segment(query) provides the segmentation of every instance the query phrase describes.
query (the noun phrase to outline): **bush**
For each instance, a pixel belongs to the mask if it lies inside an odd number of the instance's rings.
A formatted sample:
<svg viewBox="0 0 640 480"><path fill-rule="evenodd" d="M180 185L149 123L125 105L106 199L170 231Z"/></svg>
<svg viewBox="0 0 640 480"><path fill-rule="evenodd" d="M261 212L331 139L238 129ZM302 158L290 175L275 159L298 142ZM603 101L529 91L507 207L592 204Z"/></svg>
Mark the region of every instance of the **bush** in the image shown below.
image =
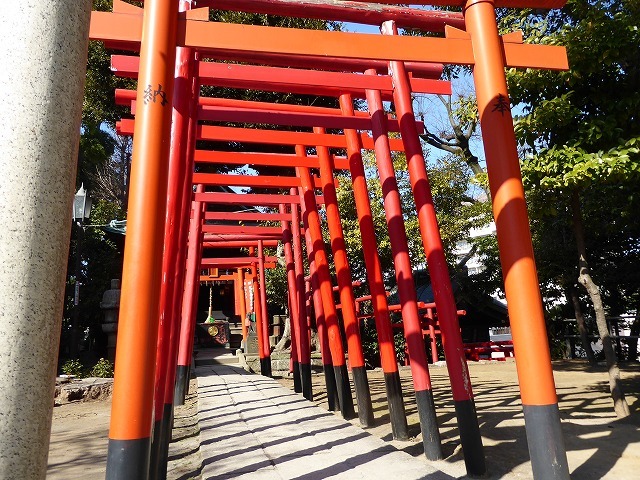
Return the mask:
<svg viewBox="0 0 640 480"><path fill-rule="evenodd" d="M81 362L75 359L70 359L63 364L61 368L63 374L67 375L71 375L80 378L84 376L85 372L84 367Z"/></svg>
<svg viewBox="0 0 640 480"><path fill-rule="evenodd" d="M107 378L112 378L114 375L114 367L112 363L108 360L101 357L93 368L92 367L91 374L92 377Z"/></svg>

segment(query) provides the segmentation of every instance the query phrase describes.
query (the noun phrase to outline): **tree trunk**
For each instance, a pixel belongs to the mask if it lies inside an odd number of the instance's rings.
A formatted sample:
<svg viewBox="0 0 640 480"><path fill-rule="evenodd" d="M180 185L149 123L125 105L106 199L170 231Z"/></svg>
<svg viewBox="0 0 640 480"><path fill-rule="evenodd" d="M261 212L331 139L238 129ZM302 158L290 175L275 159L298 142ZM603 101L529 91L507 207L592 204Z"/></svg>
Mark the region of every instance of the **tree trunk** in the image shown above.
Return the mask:
<svg viewBox="0 0 640 480"><path fill-rule="evenodd" d="M598 331L602 341L609 378L610 391L614 404L614 410L617 416L622 418L630 415L630 409L625 399L620 380L620 373L615 352L613 347L609 330L606 321L605 313L599 288L592 279L587 259L583 225L578 192L574 190L571 203L573 216L573 224L579 258L578 263L579 270L578 283L584 287L593 303Z"/></svg>
<svg viewBox="0 0 640 480"><path fill-rule="evenodd" d="M576 288L572 285L568 290L569 295L574 309L576 322L578 327L578 330L583 348L586 353L587 359L590 364L595 364L596 362L595 356L589 338L583 314L580 306L578 293Z"/></svg>
<svg viewBox="0 0 640 480"><path fill-rule="evenodd" d="M274 348L273 352L279 351L283 351L287 349L290 345L291 333L290 334L291 328L290 319L288 315L285 319L285 323L284 330L282 336L280 340Z"/></svg>
<svg viewBox="0 0 640 480"><path fill-rule="evenodd" d="M628 352L627 361L637 361L638 338L630 338L628 345ZM640 304L636 308L636 314L633 323L631 324L630 333L631 336L636 336L640 335Z"/></svg>
<svg viewBox="0 0 640 480"><path fill-rule="evenodd" d="M312 329L311 332L311 351L314 352L320 352L320 340L319 336L316 331Z"/></svg>

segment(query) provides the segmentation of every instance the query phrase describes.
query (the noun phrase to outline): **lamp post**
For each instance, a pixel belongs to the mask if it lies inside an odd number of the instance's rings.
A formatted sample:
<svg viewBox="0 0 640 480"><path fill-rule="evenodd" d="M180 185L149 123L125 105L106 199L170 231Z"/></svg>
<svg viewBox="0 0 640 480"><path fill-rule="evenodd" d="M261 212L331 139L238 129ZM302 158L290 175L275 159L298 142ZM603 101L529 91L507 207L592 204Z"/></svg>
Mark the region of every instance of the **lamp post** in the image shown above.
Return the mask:
<svg viewBox="0 0 640 480"><path fill-rule="evenodd" d="M76 359L78 352L78 333L79 299L81 264L81 247L83 239L84 228L83 224L85 219L89 219L92 205L92 200L88 195L82 184L80 188L75 195L74 200L72 215L74 223L77 227L76 246L74 304L72 312L72 324L71 337L70 356Z"/></svg>

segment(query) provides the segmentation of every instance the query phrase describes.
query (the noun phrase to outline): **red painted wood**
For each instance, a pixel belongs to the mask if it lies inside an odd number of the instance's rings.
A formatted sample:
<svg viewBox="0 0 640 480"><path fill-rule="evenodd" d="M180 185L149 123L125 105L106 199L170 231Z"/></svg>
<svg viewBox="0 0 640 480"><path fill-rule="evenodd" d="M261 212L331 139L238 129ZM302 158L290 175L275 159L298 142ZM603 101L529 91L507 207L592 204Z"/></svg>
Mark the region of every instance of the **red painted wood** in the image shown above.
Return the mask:
<svg viewBox="0 0 640 480"><path fill-rule="evenodd" d="M321 296L332 362L335 367L345 365L345 359L335 303L333 296L331 280L322 234L320 219L310 182L309 169L297 168L298 174L303 179L300 195L304 201L302 211L305 227L309 232ZM300 155L304 154L304 148L298 147L297 150Z"/></svg>
<svg viewBox="0 0 640 480"><path fill-rule="evenodd" d="M203 84L236 88L243 88L265 90L279 86L287 86L287 92L298 93L295 89L299 86L307 86L317 90L317 94L331 94L338 95L342 92L357 93L360 97L365 89L377 89L384 93L389 93L393 91L393 85L391 79L388 75L380 75L376 77L372 77L348 73L328 72L290 68L283 68L247 65L209 62L199 62L199 76ZM432 79L411 78L412 90L417 93L432 93L451 94L450 82ZM131 71L137 72L137 68L132 64ZM138 57L128 57L132 63Z"/></svg>
<svg viewBox="0 0 640 480"><path fill-rule="evenodd" d="M337 201L337 194L334 183L332 162L328 150L324 147L316 147L320 160L320 173L323 184L323 191L326 202L325 210L330 237L330 243L333 254L340 299L342 307L342 315L348 348L349 362L352 367L364 367L365 363L361 340L356 315L351 273L346 252L346 248ZM323 134L324 130L315 127L314 133ZM303 177L308 183L308 170Z"/></svg>
<svg viewBox="0 0 640 480"><path fill-rule="evenodd" d="M206 193L195 193L193 198L197 201L213 204L227 204L253 206L278 206L281 202L292 203L299 203L299 198L294 198L289 195L252 194L221 193L215 192L208 192Z"/></svg>
<svg viewBox="0 0 640 480"><path fill-rule="evenodd" d="M290 215L275 213L251 212L213 212L207 211L204 216L205 220L217 220L240 221L285 221L290 219Z"/></svg>
<svg viewBox="0 0 640 480"><path fill-rule="evenodd" d="M391 78L387 75L373 76L366 76L350 73L328 72L312 70L210 62L199 62L199 76L201 84L222 87L304 94L313 94L336 97L343 93L349 93L359 98L364 98L364 89L378 89L385 95L391 94L393 89ZM139 66L139 58L135 56L112 55L111 60L111 69L119 76L124 77L137 78ZM451 94L451 82L434 79L411 78L412 89L417 93Z"/></svg>
<svg viewBox="0 0 640 480"><path fill-rule="evenodd" d="M346 148L346 141L343 135L334 135L328 134L320 135L312 133L254 129L200 125L198 129L198 140L227 141L255 144L292 145L313 145L337 148ZM132 135L135 123L133 119L124 119L116 123L116 132L122 135ZM369 135L359 133L364 149L374 149L373 140ZM393 151L405 151L401 139L390 139L390 145Z"/></svg>
<svg viewBox="0 0 640 480"><path fill-rule="evenodd" d="M443 344L454 400L465 401L473 399L472 386L462 347L462 342L453 291L435 210L420 139L413 126L413 114L411 91L406 71L401 62L389 62L396 87L394 94L396 111L401 121L402 135L406 148L406 158L410 181L416 208L425 255L427 260L441 327ZM397 36L397 30L391 21L383 25L383 34Z"/></svg>
<svg viewBox="0 0 640 480"><path fill-rule="evenodd" d="M346 130L345 135L347 139L350 170L352 186L363 246L363 252L370 294L369 299L372 303L380 352L381 365L385 373L390 373L398 371L393 334L387 302L387 297L379 258L368 190L359 140L355 132ZM352 100L348 95L342 95L339 100L344 115L351 116L354 112Z"/></svg>
<svg viewBox="0 0 640 480"><path fill-rule="evenodd" d="M292 363L299 362L301 357L300 332L300 316L302 313L299 307L298 296L299 294L297 285L293 250L291 226L290 227L291 214L286 212L285 204L279 204L279 212L284 218L281 223L282 235L282 242L284 246L284 250L287 278L287 292L288 304L290 312L290 339L291 343L290 352L290 358ZM294 367L293 369L294 376L298 372Z"/></svg>
<svg viewBox="0 0 640 480"><path fill-rule="evenodd" d="M284 55L276 53L240 52L221 52L216 56L216 60L228 60L242 62L250 62L276 66L350 72L363 72L369 69L374 69L379 73L386 74L388 70L387 62L377 60L354 58L340 58L311 55ZM439 78L443 71L443 65L436 63L406 62L407 67L416 77L425 78Z"/></svg>
<svg viewBox="0 0 640 480"><path fill-rule="evenodd" d="M565 5L567 0L493 0L494 6L500 8L527 8L550 9L561 8ZM419 5L444 6L453 6L462 7L467 3L466 0L411 0L410 4ZM372 2L367 2L366 0L362 3L395 4L401 3L394 0L376 0Z"/></svg>
<svg viewBox="0 0 640 480"><path fill-rule="evenodd" d="M226 186L258 187L263 188L288 188L300 186L300 180L296 177L257 175L245 175L223 174L201 173L193 173L193 184L200 183L205 185ZM316 188L322 187L318 178L313 178Z"/></svg>
<svg viewBox="0 0 640 480"><path fill-rule="evenodd" d="M249 247L257 247L257 240L266 240L270 239L279 241L282 235L266 234L257 235L253 234L249 235L245 234L215 234L209 233L203 235L202 242L247 242Z"/></svg>
<svg viewBox="0 0 640 480"><path fill-rule="evenodd" d="M316 18L334 21L342 21L379 26L384 20L395 20L399 26L404 27L422 29L426 31L443 31L445 25L451 25L463 29L464 21L461 14L456 12L428 11L402 6L388 6L374 5L362 2L335 0L219 0L199 0L198 6L210 6L217 9L250 12L308 18ZM376 2L380 3L392 3L390 2ZM410 3L420 3L411 1Z"/></svg>
<svg viewBox="0 0 640 480"><path fill-rule="evenodd" d="M237 257L219 258L203 257L200 263L201 267L231 266L237 266L257 264L259 260L257 257ZM278 259L277 257L269 256L265 257L265 261L272 263L276 263Z"/></svg>
<svg viewBox="0 0 640 480"><path fill-rule="evenodd" d="M262 321L256 327L262 331L264 341L262 347L264 350L264 357L267 358L270 356L269 331L269 318L267 306L266 287L265 264L264 247L262 241L258 241L258 271L260 286L260 295L259 300L262 313Z"/></svg>
<svg viewBox="0 0 640 480"><path fill-rule="evenodd" d="M206 240L202 242L202 248L219 249L240 248L257 247L257 240L235 241L221 240L223 241L206 241ZM264 240L263 243L265 247L277 247L280 241L276 240Z"/></svg>
<svg viewBox="0 0 640 480"><path fill-rule="evenodd" d="M277 154L257 152L231 152L200 150L196 150L195 155L195 162L200 163L246 165L274 166L283 167L293 167L297 166L309 168L319 168L318 156L299 157L299 156L288 154ZM348 162L345 157L334 157L335 169L345 170L349 168Z"/></svg>
<svg viewBox="0 0 640 480"><path fill-rule="evenodd" d="M200 97L199 120L258 123L268 123L284 125L313 127L320 126L339 129L348 128L363 130L370 130L370 120L366 112L357 111L353 113L356 118L342 116L339 109L286 104L279 104L216 98ZM131 105L131 113L135 115L135 90L116 89L115 95L117 105ZM398 121L388 115L388 127L390 131L399 131ZM451 94L450 84L446 84L446 88L437 87L432 93ZM416 121L419 130L424 132L424 126L422 122ZM113 55L112 63L116 57L129 59L137 57L121 57ZM282 90L289 93L291 88L287 87ZM369 78L358 74L358 77ZM439 82L439 86L447 82ZM312 94L319 94L315 90ZM340 95L342 92L333 92Z"/></svg>
<svg viewBox="0 0 640 480"><path fill-rule="evenodd" d="M388 133L386 129L386 117L384 113L381 96L375 91L368 91L367 96L369 109L373 123L373 134L376 140L375 156L383 195L385 214L393 258L395 275L401 304L396 308L401 309L402 313L404 332L411 361L410 365L415 390L420 391L431 390L431 382L428 368L428 364L421 333L420 318L417 305L417 298L409 253L407 236L404 223L401 200L393 167L393 161L388 143ZM389 310L394 312L394 306L389 305ZM374 76L374 71L368 72Z"/></svg>
<svg viewBox="0 0 640 480"><path fill-rule="evenodd" d="M274 234L272 235L281 234L280 227L245 226L227 225L213 225L203 224L202 231L206 233L235 234Z"/></svg>
<svg viewBox="0 0 640 480"><path fill-rule="evenodd" d="M292 57L324 57L334 63L334 58L354 59L361 58L373 60L413 62L433 62L466 65L474 65L473 49L470 38L449 38L402 36L384 39L377 35L341 32L198 21L179 18L177 46L195 48L204 57L214 57L218 60L231 59L237 61L269 63L268 58L286 59L289 65L293 64ZM142 33L142 18L132 15L93 11L91 15L90 39L104 41L110 48L139 50ZM565 48L553 45L521 44L501 40L506 67L539 68L555 70L568 70L568 62ZM306 68L318 68L311 63Z"/></svg>

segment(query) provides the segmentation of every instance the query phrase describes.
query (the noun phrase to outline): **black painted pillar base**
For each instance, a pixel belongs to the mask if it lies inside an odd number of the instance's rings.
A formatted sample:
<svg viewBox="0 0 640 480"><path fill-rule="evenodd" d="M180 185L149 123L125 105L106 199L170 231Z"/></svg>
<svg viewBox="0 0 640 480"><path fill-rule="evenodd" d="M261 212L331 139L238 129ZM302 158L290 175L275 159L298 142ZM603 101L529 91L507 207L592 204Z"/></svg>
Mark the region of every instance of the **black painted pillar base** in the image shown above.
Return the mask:
<svg viewBox="0 0 640 480"><path fill-rule="evenodd" d="M177 365L176 372L176 380L174 388L174 397L173 401L175 405L183 405L186 397L188 387L189 377L189 367L182 365Z"/></svg>
<svg viewBox="0 0 640 480"><path fill-rule="evenodd" d="M364 366L359 367L352 367L357 406L358 406L358 415L361 426L366 428L375 426L372 404L366 370Z"/></svg>
<svg viewBox="0 0 640 480"><path fill-rule="evenodd" d="M443 457L441 446L441 441L436 417L432 391L430 390L415 391L416 399L416 403L419 416L420 426L423 438L424 453L428 460L441 460Z"/></svg>
<svg viewBox="0 0 640 480"><path fill-rule="evenodd" d="M163 411L163 417L155 420L153 427L152 439L151 443L150 462L148 477L151 480L158 480L158 466L161 455L162 441L164 434L163 429L165 425L164 418L164 409Z"/></svg>
<svg viewBox="0 0 640 480"><path fill-rule="evenodd" d="M327 395L328 407L328 411L339 411L339 399L337 393L336 381L332 364L324 364L323 367Z"/></svg>
<svg viewBox="0 0 640 480"><path fill-rule="evenodd" d="M405 409L402 392L401 382L399 372L395 371L396 372L384 373L385 387L388 401L392 433L394 440L407 440L409 436Z"/></svg>
<svg viewBox="0 0 640 480"><path fill-rule="evenodd" d="M147 480L149 473L151 438L142 438L144 439L126 440L119 440L109 439L107 457L106 480Z"/></svg>
<svg viewBox="0 0 640 480"><path fill-rule="evenodd" d="M162 433L157 469L157 480L166 480L167 476L169 446L171 441L173 425L173 404L165 404L164 406Z"/></svg>
<svg viewBox="0 0 640 480"><path fill-rule="evenodd" d="M475 406L474 399L462 401L456 401L454 402L463 453L467 474L471 476L483 476L486 472L486 466L483 446Z"/></svg>
<svg viewBox="0 0 640 480"><path fill-rule="evenodd" d="M301 386L302 393L305 398L311 401L313 400L312 378L311 375L311 365L309 364L300 363L299 366L300 370Z"/></svg>
<svg viewBox="0 0 640 480"><path fill-rule="evenodd" d="M270 377L272 376L271 361L270 357L265 357L267 358L261 358L260 361L260 371L261 375L265 376Z"/></svg>
<svg viewBox="0 0 640 480"><path fill-rule="evenodd" d="M295 361L293 363L293 372L294 392L297 393L301 393L302 391L302 386L300 370L300 366L299 362Z"/></svg>
<svg viewBox="0 0 640 480"><path fill-rule="evenodd" d="M534 480L569 480L570 478L565 446L561 428L559 412L557 404L536 406L528 405L523 406L528 447L532 466Z"/></svg>
<svg viewBox="0 0 640 480"><path fill-rule="evenodd" d="M341 413L344 419L349 420L356 417L350 385L348 373L346 365L338 366L333 365L333 369L335 377L336 387L339 403Z"/></svg>

